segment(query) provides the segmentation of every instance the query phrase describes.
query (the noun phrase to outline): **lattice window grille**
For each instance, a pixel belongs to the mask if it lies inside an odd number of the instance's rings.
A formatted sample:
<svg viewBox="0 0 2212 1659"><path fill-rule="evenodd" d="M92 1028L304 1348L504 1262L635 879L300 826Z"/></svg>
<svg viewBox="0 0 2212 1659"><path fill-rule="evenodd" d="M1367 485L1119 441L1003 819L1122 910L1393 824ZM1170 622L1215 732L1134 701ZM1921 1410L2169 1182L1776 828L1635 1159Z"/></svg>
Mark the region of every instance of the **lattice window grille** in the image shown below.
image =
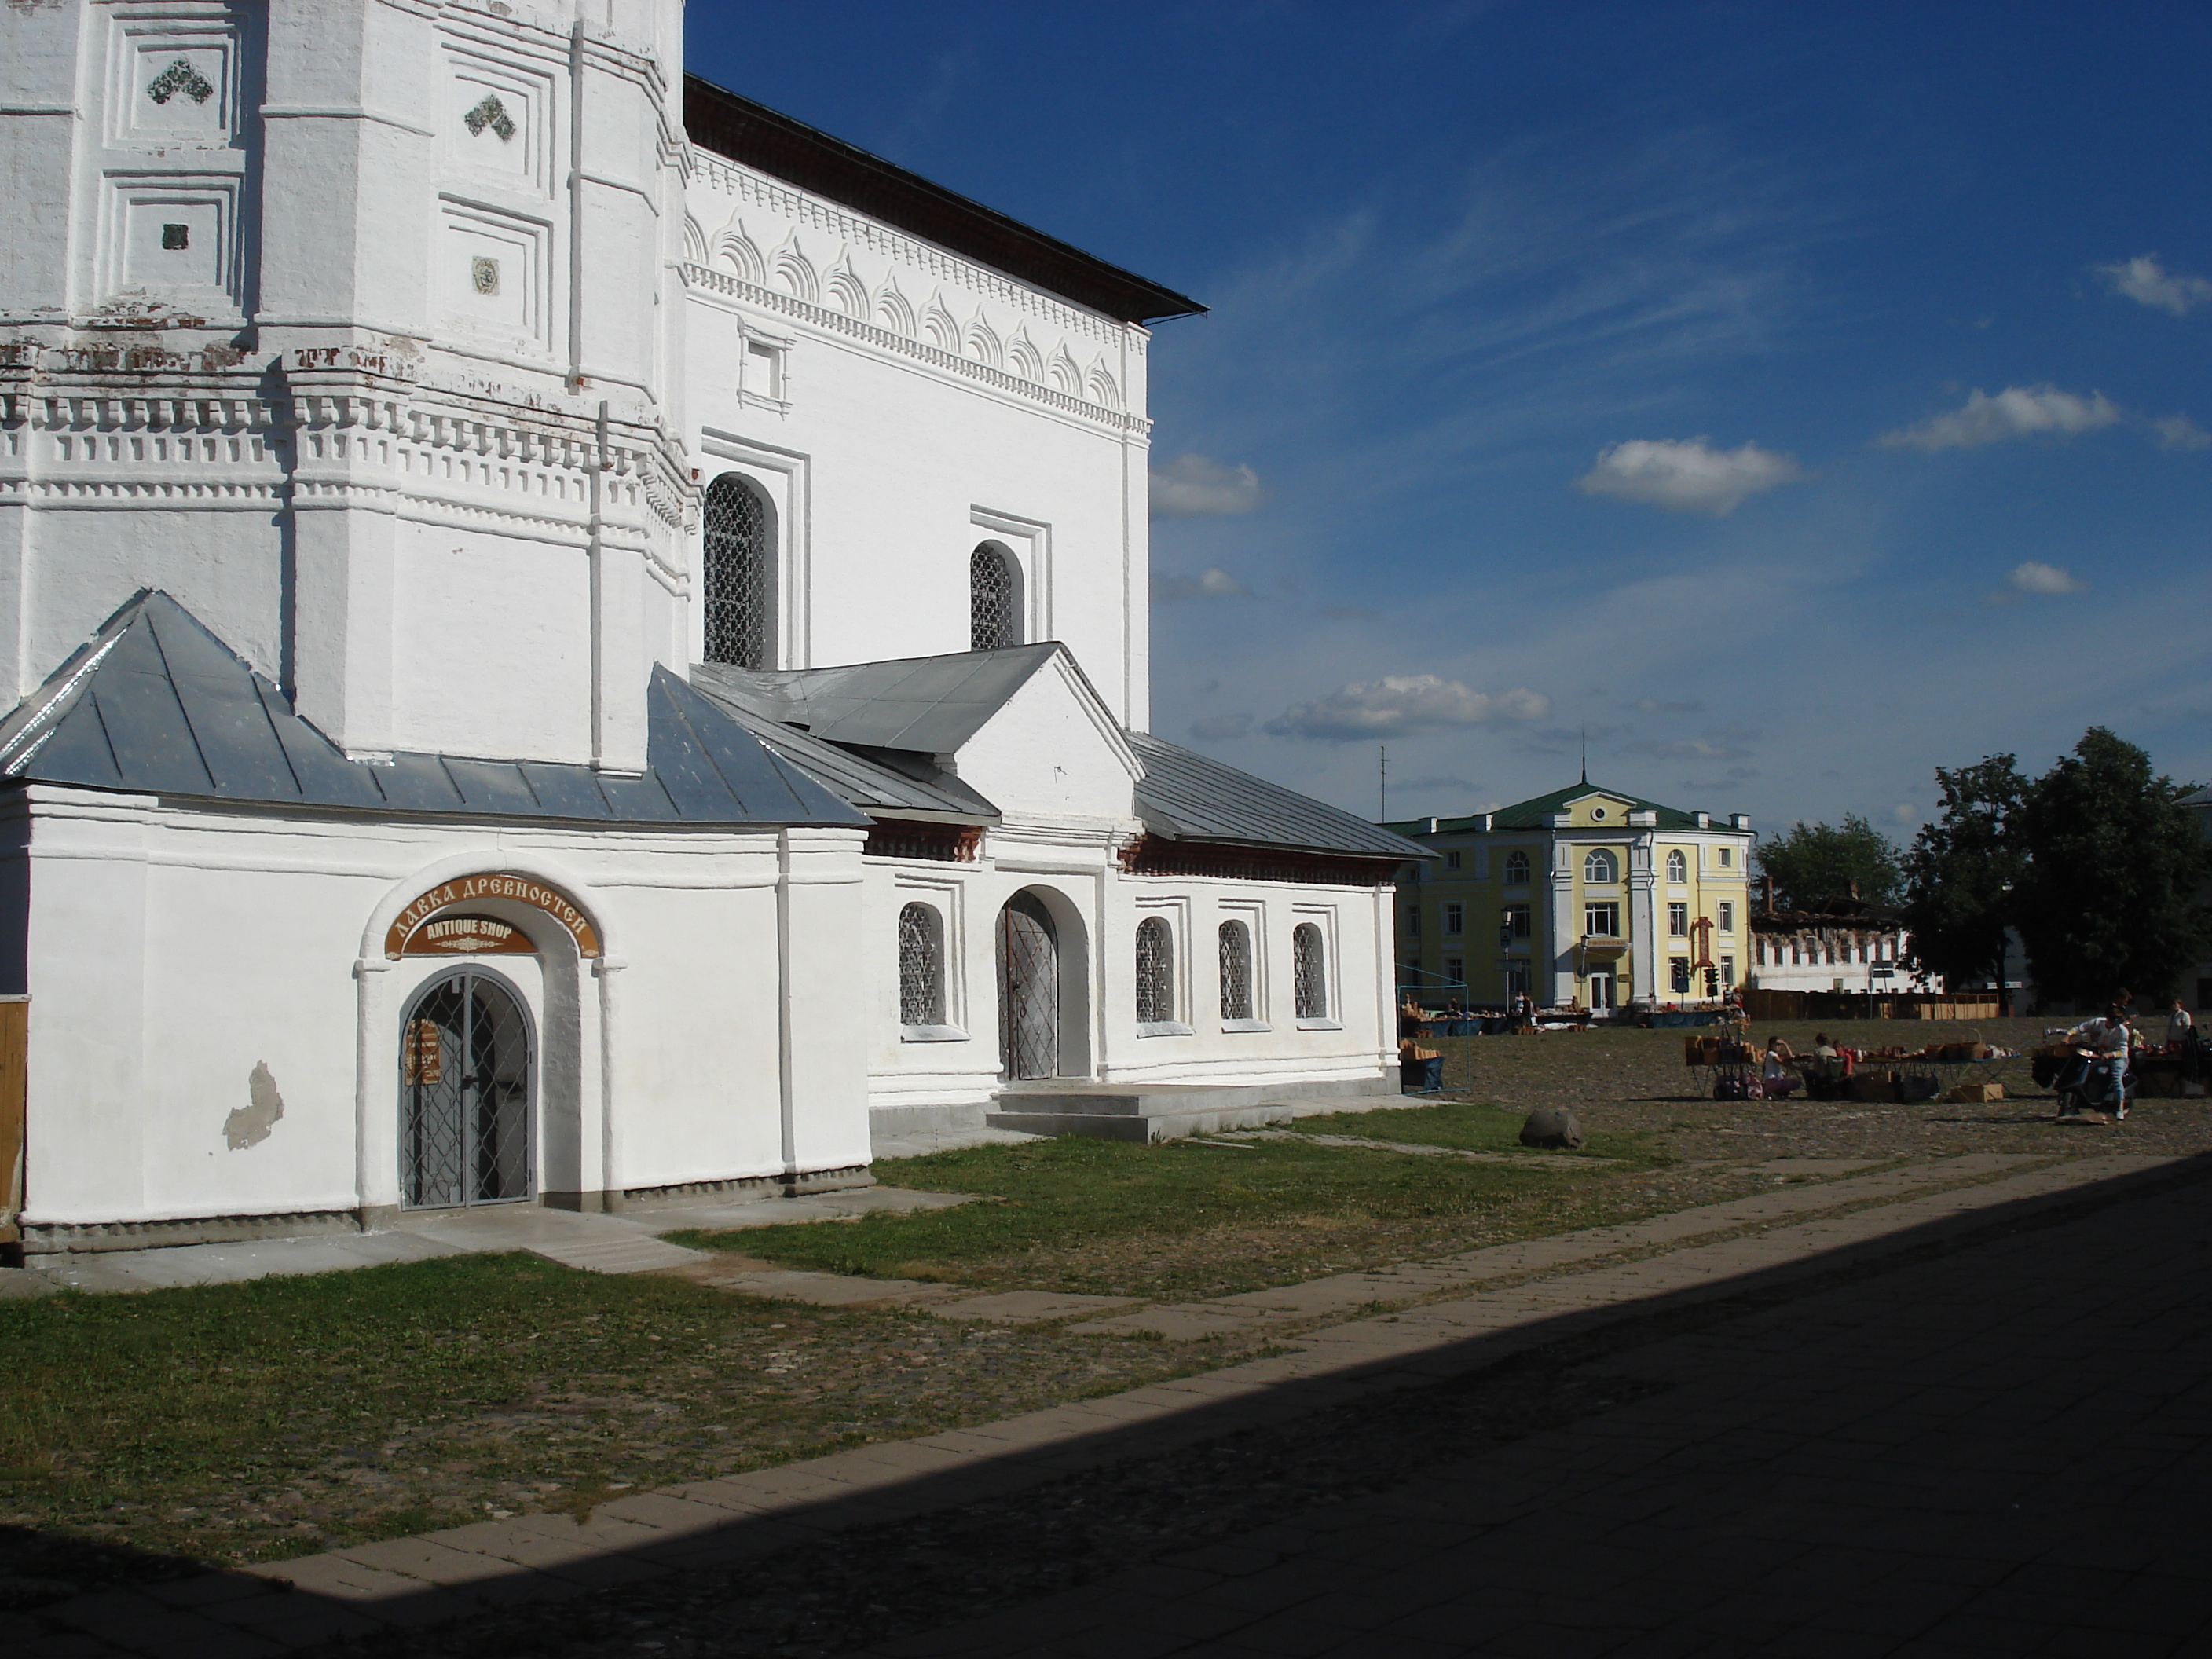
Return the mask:
<svg viewBox="0 0 2212 1659"><path fill-rule="evenodd" d="M1326 979L1325 948L1320 927L1311 923L1299 924L1293 935L1296 1015L1302 1019L1322 1019L1328 1017L1328 999Z"/></svg>
<svg viewBox="0 0 2212 1659"><path fill-rule="evenodd" d="M1140 1024L1170 1024L1175 1018L1174 969L1172 933L1170 925L1164 918L1148 917L1139 923L1135 935L1135 965L1137 1019Z"/></svg>
<svg viewBox="0 0 2212 1659"><path fill-rule="evenodd" d="M1249 1020L1253 1018L1252 966L1249 931L1242 921L1231 921L1222 923L1218 932L1221 1017L1225 1020Z"/></svg>
<svg viewBox="0 0 2212 1659"><path fill-rule="evenodd" d="M977 651L998 649L1021 644L1018 585L1012 562L1002 550L986 543L973 549L970 560L971 649Z"/></svg>
<svg viewBox="0 0 2212 1659"><path fill-rule="evenodd" d="M944 1024L944 981L941 922L934 908L917 902L906 904L900 912L898 929L901 1023L909 1027Z"/></svg>
<svg viewBox="0 0 2212 1659"><path fill-rule="evenodd" d="M702 597L705 660L759 670L773 667L774 595L768 509L761 495L734 475L725 475L714 480L707 491L703 513Z"/></svg>

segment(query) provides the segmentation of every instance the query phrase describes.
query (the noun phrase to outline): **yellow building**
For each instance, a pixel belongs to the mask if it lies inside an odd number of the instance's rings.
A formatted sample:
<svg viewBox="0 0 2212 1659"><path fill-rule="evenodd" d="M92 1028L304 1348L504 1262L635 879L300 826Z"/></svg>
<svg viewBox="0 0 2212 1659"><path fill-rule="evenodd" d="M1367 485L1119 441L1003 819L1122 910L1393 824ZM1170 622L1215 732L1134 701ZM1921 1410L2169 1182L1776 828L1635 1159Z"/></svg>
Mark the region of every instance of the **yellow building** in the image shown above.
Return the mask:
<svg viewBox="0 0 2212 1659"><path fill-rule="evenodd" d="M1753 841L1748 816L1681 811L1583 782L1490 813L1394 822L1385 826L1429 848L1435 858L1407 866L1397 890L1397 962L1401 989L1431 1003L1458 996L1474 1005L1504 1006L1524 992L1540 1006L1574 1005L1595 1009L1711 1001L1741 982L1750 961L1748 869Z"/></svg>

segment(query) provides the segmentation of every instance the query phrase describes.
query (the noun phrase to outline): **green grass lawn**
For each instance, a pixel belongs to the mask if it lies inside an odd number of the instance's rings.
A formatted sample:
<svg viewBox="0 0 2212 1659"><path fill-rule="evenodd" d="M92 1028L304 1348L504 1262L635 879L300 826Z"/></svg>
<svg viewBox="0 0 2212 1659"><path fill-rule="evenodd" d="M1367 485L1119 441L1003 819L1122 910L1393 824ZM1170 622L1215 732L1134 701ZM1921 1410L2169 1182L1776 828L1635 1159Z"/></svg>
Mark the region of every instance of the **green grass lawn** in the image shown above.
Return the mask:
<svg viewBox="0 0 2212 1659"><path fill-rule="evenodd" d="M301 1278L106 1297L68 1295L0 1305L0 1603L9 1575L100 1581L87 1546L158 1575L149 1552L216 1562L270 1559L524 1510L573 1507L622 1490L763 1466L872 1439L914 1436L1210 1366L1219 1352L951 1324L914 1313L841 1313L744 1298L672 1277L592 1275L523 1255L464 1257Z"/></svg>
<svg viewBox="0 0 2212 1659"><path fill-rule="evenodd" d="M1073 1137L950 1152L878 1166L886 1184L975 1194L981 1201L955 1208L902 1215L873 1214L846 1224L672 1234L676 1243L745 1253L790 1267L1009 1288L1163 1297L1219 1294L1644 1213L1653 1206L1627 1177L1661 1161L1631 1136L1600 1139L1625 1164L1563 1168L1553 1159L1488 1163L1289 1139L1143 1145ZM1517 1152L1518 1115L1481 1106L1442 1105L1303 1120L1298 1127L1453 1147Z"/></svg>

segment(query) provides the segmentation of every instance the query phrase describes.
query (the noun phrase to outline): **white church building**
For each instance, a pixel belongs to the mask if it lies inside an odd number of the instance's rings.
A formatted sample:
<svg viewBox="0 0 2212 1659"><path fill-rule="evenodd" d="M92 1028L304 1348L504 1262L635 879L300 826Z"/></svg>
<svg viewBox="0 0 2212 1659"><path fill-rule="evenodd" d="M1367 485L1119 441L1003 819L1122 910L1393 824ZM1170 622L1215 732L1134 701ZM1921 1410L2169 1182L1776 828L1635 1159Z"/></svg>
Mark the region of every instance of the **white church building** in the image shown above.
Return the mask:
<svg viewBox="0 0 2212 1659"><path fill-rule="evenodd" d="M866 1182L873 1139L914 1125L1048 1124L1062 1103L1180 1085L1319 1098L1395 1091L1390 880L1413 849L1397 836L1147 734L1146 385L1153 325L1196 304L683 70L680 0L58 0L1 19L8 223L0 247L0 976L15 1046L0 1059L0 1239L35 1253L387 1225L406 1210L519 1200L594 1210Z"/></svg>

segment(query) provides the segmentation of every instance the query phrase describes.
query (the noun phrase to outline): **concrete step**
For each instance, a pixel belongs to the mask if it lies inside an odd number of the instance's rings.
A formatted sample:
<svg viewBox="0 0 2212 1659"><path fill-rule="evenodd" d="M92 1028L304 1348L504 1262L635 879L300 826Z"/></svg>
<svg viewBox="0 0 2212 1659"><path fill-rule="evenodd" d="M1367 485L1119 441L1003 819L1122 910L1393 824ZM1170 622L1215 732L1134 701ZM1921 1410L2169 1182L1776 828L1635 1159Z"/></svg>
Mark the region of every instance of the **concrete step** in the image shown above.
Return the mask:
<svg viewBox="0 0 2212 1659"><path fill-rule="evenodd" d="M1369 1078L1295 1080L1246 1085L1153 1085L1124 1090L1072 1080L1012 1085L1000 1091L984 1121L993 1128L1049 1135L1076 1134L1148 1143L1287 1122L1302 1116L1374 1109L1395 1103L1401 1097L1394 1074Z"/></svg>

